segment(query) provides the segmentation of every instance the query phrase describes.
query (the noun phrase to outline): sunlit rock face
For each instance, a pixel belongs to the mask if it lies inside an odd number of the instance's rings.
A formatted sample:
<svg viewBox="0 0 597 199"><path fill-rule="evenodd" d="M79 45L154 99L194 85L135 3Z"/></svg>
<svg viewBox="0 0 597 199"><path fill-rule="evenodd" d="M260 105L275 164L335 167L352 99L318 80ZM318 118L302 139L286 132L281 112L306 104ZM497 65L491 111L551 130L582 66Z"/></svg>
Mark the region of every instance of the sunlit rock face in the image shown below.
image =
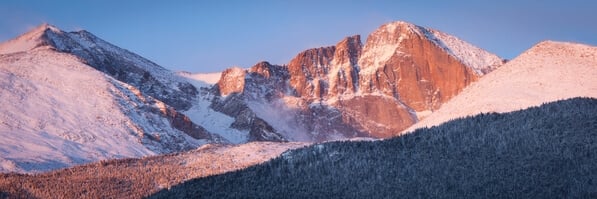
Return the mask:
<svg viewBox="0 0 597 199"><path fill-rule="evenodd" d="M364 45L358 35L345 38L333 46L310 49L301 52L286 65L280 66L262 62L246 70L234 69L234 72L224 71L233 75L222 75L220 90L222 96L236 92L249 109L254 111L255 115L271 125L278 134L290 140L305 141L321 141L359 137L387 138L396 135L442 105L468 85L504 63L499 57L471 45L453 36L431 29L418 26L405 22L393 22L382 26L369 35ZM228 82L238 83L231 87ZM237 74L245 74L244 78Z"/></svg>
<svg viewBox="0 0 597 199"><path fill-rule="evenodd" d="M360 36L356 35L344 39L334 46L311 49L299 53L288 65L288 69L290 76L289 82L296 95L308 100L320 100L335 96L339 94L351 94L357 91L358 67L356 63L361 52L361 46Z"/></svg>
<svg viewBox="0 0 597 199"><path fill-rule="evenodd" d="M243 92L245 81L245 77L246 73L243 69L236 67L232 68L230 68L223 71L221 75L221 77L217 85L221 96L227 96L233 93L239 93Z"/></svg>

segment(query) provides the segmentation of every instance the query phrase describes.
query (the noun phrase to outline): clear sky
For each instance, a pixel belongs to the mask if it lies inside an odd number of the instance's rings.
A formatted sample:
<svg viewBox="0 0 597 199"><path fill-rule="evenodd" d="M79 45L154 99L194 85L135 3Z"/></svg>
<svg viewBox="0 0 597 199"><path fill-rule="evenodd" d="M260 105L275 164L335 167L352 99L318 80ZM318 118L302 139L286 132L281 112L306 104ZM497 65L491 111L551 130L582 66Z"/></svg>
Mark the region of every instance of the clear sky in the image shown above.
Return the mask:
<svg viewBox="0 0 597 199"><path fill-rule="evenodd" d="M205 72L220 71L231 66L249 67L261 60L277 64L286 64L299 52L309 48L332 45L347 36L359 34L365 39L368 34L384 23L401 20L444 31L507 59L511 59L538 42L545 40L569 41L597 45L597 0L459 0L452 1L398 0L210 0L171 1L158 0L0 0L0 40L4 41L15 37L44 22L54 25L66 31L85 29L107 41L141 55L165 67L176 71Z"/></svg>

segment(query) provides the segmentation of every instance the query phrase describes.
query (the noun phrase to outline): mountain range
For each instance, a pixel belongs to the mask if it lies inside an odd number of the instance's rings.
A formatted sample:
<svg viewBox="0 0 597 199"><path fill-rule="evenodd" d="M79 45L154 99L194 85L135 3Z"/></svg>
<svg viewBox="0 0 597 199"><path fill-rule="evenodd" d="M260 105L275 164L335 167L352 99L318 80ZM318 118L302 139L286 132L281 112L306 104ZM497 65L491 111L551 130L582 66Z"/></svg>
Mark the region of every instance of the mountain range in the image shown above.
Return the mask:
<svg viewBox="0 0 597 199"><path fill-rule="evenodd" d="M461 91L466 86L503 64L502 59L450 35L431 29L404 22L394 22L383 25L368 36L366 41L363 45L358 35L345 38L333 46L311 49L301 52L286 65L273 65L267 62L261 62L248 69L232 68L224 71L216 87L220 97L216 101L216 111L244 104L258 118L265 120L283 138L294 141L325 141L359 137L385 138L397 135L403 130L434 110ZM239 114L229 111L222 111L232 116Z"/></svg>
<svg viewBox="0 0 597 199"><path fill-rule="evenodd" d="M138 55L109 43L86 31L65 32L49 24L44 24L16 38L0 44L0 127L0 172L40 172L108 159L147 156L188 151L207 144L240 144L257 141L292 142L321 142L360 138L390 138L419 127L436 125L454 118L485 112L508 112L560 99L581 96L596 97L596 48L588 45L557 42L542 42L510 62L453 36L436 30L399 21L382 25L370 34L364 44L359 35L346 37L333 46L304 50L286 64L277 65L262 61L249 68L234 67L215 74L196 74L170 71Z"/></svg>

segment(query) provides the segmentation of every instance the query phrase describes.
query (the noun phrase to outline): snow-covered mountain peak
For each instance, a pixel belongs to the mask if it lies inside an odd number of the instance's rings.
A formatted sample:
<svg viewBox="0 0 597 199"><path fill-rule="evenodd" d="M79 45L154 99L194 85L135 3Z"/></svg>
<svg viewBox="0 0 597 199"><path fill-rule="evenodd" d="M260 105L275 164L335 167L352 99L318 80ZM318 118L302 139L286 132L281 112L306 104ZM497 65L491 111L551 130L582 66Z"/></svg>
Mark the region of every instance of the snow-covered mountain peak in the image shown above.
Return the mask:
<svg viewBox="0 0 597 199"><path fill-rule="evenodd" d="M418 26L414 24L404 21L394 21L396 22L392 22L382 25L379 29L379 30L386 31L392 33L396 32L397 31L402 31L406 30L411 31L416 31Z"/></svg>
<svg viewBox="0 0 597 199"><path fill-rule="evenodd" d="M47 23L43 23L27 32L23 34L16 38L14 39L17 40L21 40L26 39L24 40L35 39L40 39L40 37L44 35L46 31L51 31L55 33L62 33L63 31L58 28L57 27Z"/></svg>
<svg viewBox="0 0 597 199"><path fill-rule="evenodd" d="M16 38L16 40L19 40L23 38L27 38L31 39L37 37L38 40L46 31L51 31L55 33L63 33L64 31L53 25L47 23L43 23L38 26Z"/></svg>

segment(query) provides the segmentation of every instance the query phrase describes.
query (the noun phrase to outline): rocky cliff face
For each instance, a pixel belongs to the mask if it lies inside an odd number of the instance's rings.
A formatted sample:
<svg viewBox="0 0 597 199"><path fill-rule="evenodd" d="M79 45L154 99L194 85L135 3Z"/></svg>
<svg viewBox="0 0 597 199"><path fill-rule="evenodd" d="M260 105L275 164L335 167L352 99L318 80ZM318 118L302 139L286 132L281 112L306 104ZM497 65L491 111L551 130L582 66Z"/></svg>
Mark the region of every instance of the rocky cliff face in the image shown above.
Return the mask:
<svg viewBox="0 0 597 199"><path fill-rule="evenodd" d="M358 35L345 38L333 46L311 49L301 52L285 66L273 66L266 62L260 63L242 73L236 68L234 74L245 74L244 78L239 76L223 75L217 87L226 89L224 96L231 90L239 94L240 100L256 113L256 117L262 118L276 128L281 135L292 140L320 141L361 136L383 138L395 135L439 107L481 76L503 64L503 60L496 56L445 33L403 22L393 22L382 26L369 35L365 44L362 44Z"/></svg>
<svg viewBox="0 0 597 199"><path fill-rule="evenodd" d="M333 57L335 50L335 46L330 47L326 47L306 50L306 51L300 53L289 63L288 68L290 76L290 84L295 91L297 96L301 96L307 98L313 98L315 99L324 97L326 95L328 86L326 83L325 79L330 69L330 63Z"/></svg>
<svg viewBox="0 0 597 199"><path fill-rule="evenodd" d="M359 75L359 68L357 64L359 58L361 54L362 48L361 40L359 34L354 36L348 37L336 44L336 50L331 65L334 66L329 73L329 92L333 95L348 95L356 93L358 89Z"/></svg>

